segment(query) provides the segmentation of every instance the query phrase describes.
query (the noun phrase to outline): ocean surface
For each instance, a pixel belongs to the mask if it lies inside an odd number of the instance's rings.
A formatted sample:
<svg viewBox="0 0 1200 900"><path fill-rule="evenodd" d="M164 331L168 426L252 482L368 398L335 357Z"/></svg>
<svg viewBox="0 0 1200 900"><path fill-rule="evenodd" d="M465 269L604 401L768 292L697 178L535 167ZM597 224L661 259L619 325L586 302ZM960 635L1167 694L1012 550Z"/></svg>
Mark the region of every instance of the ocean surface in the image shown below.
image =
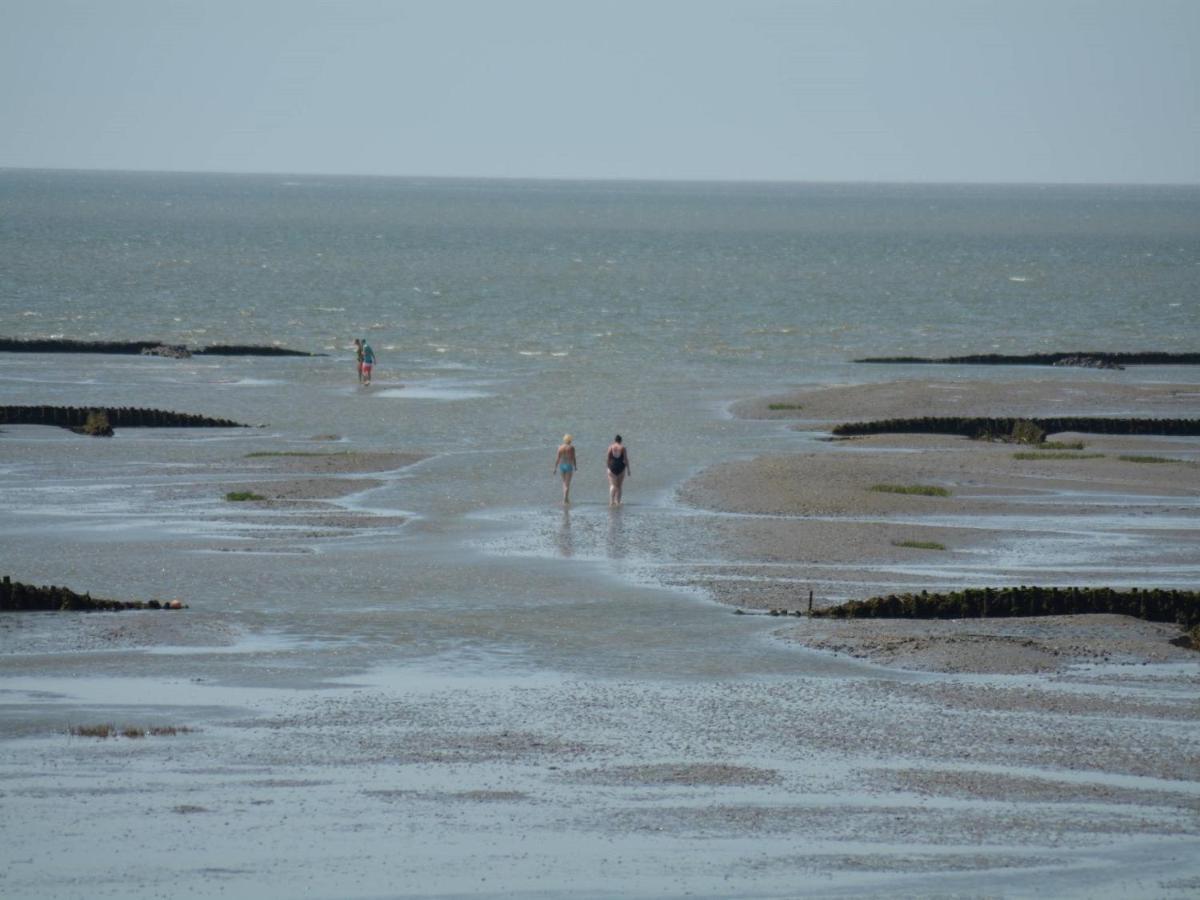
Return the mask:
<svg viewBox="0 0 1200 900"><path fill-rule="evenodd" d="M110 441L85 440L51 428L0 433L0 575L120 598L179 597L190 605L186 627L130 650L119 636L31 616L0 623L0 663L12 702L2 724L9 739L68 716L92 716L96 697L62 686L107 676L113 710L171 702L144 686L169 683L312 692L368 674L393 685L534 678L631 679L640 685L862 675L863 666L783 646L760 617L743 617L671 583L678 568L699 565L676 489L685 478L721 461L820 445L813 434L730 416L731 402L808 385L918 378L997 378L989 367L859 366L863 356L1200 349L1200 189L1193 187L610 183L58 172L0 170L0 336L278 345L323 354L312 358L198 357L187 360L95 355L0 354L0 404L145 406L218 416L261 426L250 430L124 430ZM341 510L373 513L390 523L377 529L302 528L284 514L233 513L217 486L250 452L394 449L427 458L337 502ZM609 511L602 467L605 448L616 432L625 436L633 467L623 510ZM563 433L573 434L581 462L568 512L550 468ZM1195 368L1068 372L1075 381L1196 379ZM366 337L378 356L374 385L358 387L353 368L353 338ZM1007 379L1056 377L1056 370L1015 367L999 371ZM194 700L196 710L242 703L233 692Z"/></svg>

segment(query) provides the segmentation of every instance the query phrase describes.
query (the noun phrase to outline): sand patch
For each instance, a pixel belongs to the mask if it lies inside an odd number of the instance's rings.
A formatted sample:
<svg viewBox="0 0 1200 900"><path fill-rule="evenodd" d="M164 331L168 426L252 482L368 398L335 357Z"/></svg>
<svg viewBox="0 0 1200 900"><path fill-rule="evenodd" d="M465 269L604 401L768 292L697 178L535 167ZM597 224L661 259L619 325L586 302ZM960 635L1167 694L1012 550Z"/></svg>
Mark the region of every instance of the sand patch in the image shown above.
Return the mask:
<svg viewBox="0 0 1200 900"><path fill-rule="evenodd" d="M783 631L786 637L813 649L845 654L898 668L954 673L1000 673L1004 674L1057 672L1082 663L1115 663L1130 664L1197 661L1196 652L1170 643L1182 633L1177 626L1112 615L1082 615L1016 618L939 620L915 619L871 619L849 620L808 619Z"/></svg>
<svg viewBox="0 0 1200 900"><path fill-rule="evenodd" d="M376 473L398 470L424 460L428 456L412 453L363 451L325 452L284 451L279 453L251 454L243 458L245 467L278 473L302 473L314 475Z"/></svg>
<svg viewBox="0 0 1200 900"><path fill-rule="evenodd" d="M688 786L744 786L777 784L780 780L779 772L772 770L718 763L680 763L617 766L601 769L589 769L571 773L570 780L583 783L619 786L675 785Z"/></svg>
<svg viewBox="0 0 1200 900"><path fill-rule="evenodd" d="M1168 418L1196 416L1196 386L1187 384L1131 384L1101 381L1076 381L1077 373L1061 372L1035 380L1008 382L937 380L928 379L871 384L801 387L783 394L745 400L733 405L732 411L741 418L784 419L835 423L885 418L935 416L1039 416L1102 415Z"/></svg>

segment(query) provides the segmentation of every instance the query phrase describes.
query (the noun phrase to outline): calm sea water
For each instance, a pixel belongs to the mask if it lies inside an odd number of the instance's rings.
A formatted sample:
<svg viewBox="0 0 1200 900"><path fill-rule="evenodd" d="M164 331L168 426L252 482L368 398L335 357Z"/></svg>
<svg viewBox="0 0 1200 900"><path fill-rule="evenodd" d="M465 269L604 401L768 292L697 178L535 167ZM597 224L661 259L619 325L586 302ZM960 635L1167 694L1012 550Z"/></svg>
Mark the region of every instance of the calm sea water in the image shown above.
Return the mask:
<svg viewBox="0 0 1200 900"><path fill-rule="evenodd" d="M1068 347L1192 349L1200 321L1196 298L1200 252L1200 189L1161 187L759 185L523 182L79 173L0 171L0 322L7 334L118 338L151 337L196 343L224 341L269 342L332 351L360 332L393 349L392 359L426 359L435 351L456 362L525 371L539 368L545 360L520 365L519 353L570 353L573 361L710 371L836 361L871 353L949 354L995 350L1021 352Z"/></svg>
<svg viewBox="0 0 1200 900"><path fill-rule="evenodd" d="M529 182L0 171L0 335L274 344L329 354L315 359L161 359L58 355L0 357L0 402L141 405L220 415L269 427L237 435L128 431L113 442L83 444L40 438L0 441L7 523L1 527L8 567L22 579L139 596L183 596L258 636L281 629L298 641L289 651L321 669L427 655L470 653L561 669L685 672L728 663L730 672L775 664L756 647L753 658L688 654L697 647L727 644L703 613L694 611L695 632L668 646L649 623L678 625L678 598L645 599L666 565L695 562L673 491L686 476L719 461L802 445L810 438L783 428L731 420L726 403L804 383L929 376L930 370L854 366L856 356L1069 350L1196 350L1200 327L1200 188L763 185ZM222 540L237 545L218 496L207 508L164 503L172 467L221 467L251 450L312 447L311 437L332 434L350 448L388 448L429 454L429 461L348 503L410 518L396 533L298 543L280 553L213 553ZM635 469L623 515L609 515L600 468L603 449L617 430L627 436ZM572 513L562 514L550 468L555 446L566 431L574 432L582 461ZM350 342L365 335L379 356L376 386L365 392L354 384ZM962 369L938 377L994 378L994 371ZM1144 370L1125 378L1179 377L1177 372ZM1004 377L1047 377L1047 370L1016 369ZM1070 377L1104 379L1113 374L1075 371Z"/></svg>

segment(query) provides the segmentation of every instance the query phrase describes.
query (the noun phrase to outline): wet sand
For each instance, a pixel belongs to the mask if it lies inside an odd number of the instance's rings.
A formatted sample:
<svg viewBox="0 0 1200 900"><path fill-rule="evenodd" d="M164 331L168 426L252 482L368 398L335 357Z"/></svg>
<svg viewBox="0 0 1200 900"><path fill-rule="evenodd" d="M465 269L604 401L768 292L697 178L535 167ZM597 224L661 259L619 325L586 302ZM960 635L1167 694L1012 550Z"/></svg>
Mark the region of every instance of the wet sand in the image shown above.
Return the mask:
<svg viewBox="0 0 1200 900"><path fill-rule="evenodd" d="M684 504L724 514L708 522L706 538L731 563L695 572L681 582L707 589L717 600L750 610L804 610L811 589L816 607L883 593L1023 584L1096 586L1193 587L1200 506L1200 439L1059 434L1048 439L1083 444L1080 450L1038 452L1038 459L1017 458L1037 447L948 436L881 435L830 442L812 451L721 464L699 474L679 490ZM1179 629L1091 616L1024 623L809 622L786 630L788 638L814 648L847 653L891 666L951 672L1048 671L1117 654L1144 662L1191 658L1168 643ZM1195 414L1198 396L1192 385L1080 385L1056 381L1012 384L921 381L805 390L735 405L736 413L751 418L795 420L802 430L821 430L839 421L929 415L1047 415L1058 412L1183 416ZM933 487L946 496L894 493L874 489L881 485ZM1038 630L1036 641L1023 631Z"/></svg>
<svg viewBox="0 0 1200 900"><path fill-rule="evenodd" d="M1123 463L1116 454L1149 452L1195 459L1195 441L1079 437L1105 459L1017 462L1014 447L935 437L877 436L710 467L680 489L687 508L581 509L548 513L542 545L569 534L572 550L535 559L438 557L436 541L404 556L371 542L333 552L325 537L404 519L357 509L349 499L403 473L417 455L221 457L154 484L154 501L221 520L223 538L189 538L173 564L228 570L220 592L248 591L260 569L282 582L228 613L211 600L172 617L87 616L53 629L34 617L0 621L13 652L0 657L8 753L0 763L0 790L6 807L0 889L15 896L464 896L1193 897L1200 888L1200 667L1167 626L1108 616L954 622L849 622L733 615L733 609L801 608L813 588L819 604L886 591L984 584L1189 577L1195 568L1196 472L1189 465ZM615 582L598 561L605 546L617 560L632 546L687 555L654 575L732 606ZM578 665L567 676L495 636L518 621L538 626L518 633L546 646L594 641L605 657L630 654L595 678ZM382 556L363 601L303 612L317 568L339 566L338 582ZM463 653L400 654L415 619L445 620ZM71 735L70 727L101 723L192 728L169 737L95 739ZM949 498L880 494L866 488L881 481L946 485ZM520 608L507 595L561 587L564 607ZM446 609L421 607L452 567L466 571ZM122 557L143 564L160 550L152 534ZM801 430L843 420L831 391L829 419L794 419ZM225 491L250 489L268 500L226 504ZM629 675L639 656L661 657L650 676ZM911 539L941 541L944 552L896 546ZM363 661L403 659L395 669ZM871 388L851 392L869 406ZM477 597L463 588L487 580Z"/></svg>

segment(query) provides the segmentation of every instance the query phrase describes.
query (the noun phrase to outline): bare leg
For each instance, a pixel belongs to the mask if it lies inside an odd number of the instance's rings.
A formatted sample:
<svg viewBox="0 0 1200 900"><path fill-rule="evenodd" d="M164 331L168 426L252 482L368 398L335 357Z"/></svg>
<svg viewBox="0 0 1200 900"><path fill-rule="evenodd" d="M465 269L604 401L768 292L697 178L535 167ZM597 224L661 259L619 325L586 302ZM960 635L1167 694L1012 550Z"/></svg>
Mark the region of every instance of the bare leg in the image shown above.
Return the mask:
<svg viewBox="0 0 1200 900"><path fill-rule="evenodd" d="M563 504L569 504L570 502L569 494L571 481L573 476L573 471L567 471L562 474L563 486Z"/></svg>
<svg viewBox="0 0 1200 900"><path fill-rule="evenodd" d="M616 475L609 473L610 491L610 506L619 506L622 502L622 488L625 474Z"/></svg>

